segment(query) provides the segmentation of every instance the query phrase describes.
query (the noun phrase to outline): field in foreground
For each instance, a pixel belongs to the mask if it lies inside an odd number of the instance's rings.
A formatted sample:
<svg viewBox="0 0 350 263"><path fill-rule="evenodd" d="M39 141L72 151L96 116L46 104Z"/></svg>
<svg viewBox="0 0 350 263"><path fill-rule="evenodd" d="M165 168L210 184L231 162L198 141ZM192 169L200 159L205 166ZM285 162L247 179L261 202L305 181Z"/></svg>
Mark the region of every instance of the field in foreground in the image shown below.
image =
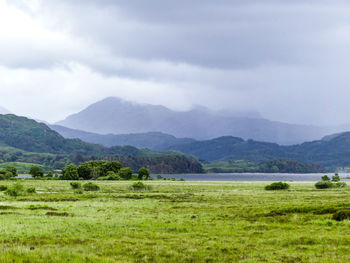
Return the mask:
<svg viewBox="0 0 350 263"><path fill-rule="evenodd" d="M191 182L155 181L146 183L152 186L152 190L143 192L129 190L130 182L96 182L101 188L100 192L76 194L67 181L29 181L22 181L25 188L36 186L37 194L28 194L15 198L0 194L0 262L350 262L350 221L337 222L331 219L335 209L350 208L350 189L315 190L312 183L291 183L291 190L275 192L262 190L266 183L224 182ZM0 182L1 185L10 185L14 182Z"/></svg>

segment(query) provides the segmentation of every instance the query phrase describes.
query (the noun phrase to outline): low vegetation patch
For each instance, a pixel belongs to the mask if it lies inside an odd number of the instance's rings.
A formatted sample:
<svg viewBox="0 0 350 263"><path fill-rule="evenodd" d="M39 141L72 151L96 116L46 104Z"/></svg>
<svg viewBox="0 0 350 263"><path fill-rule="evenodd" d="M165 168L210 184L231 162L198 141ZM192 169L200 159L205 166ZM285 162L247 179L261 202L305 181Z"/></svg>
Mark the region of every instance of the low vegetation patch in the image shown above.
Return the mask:
<svg viewBox="0 0 350 263"><path fill-rule="evenodd" d="M71 182L70 185L73 189L80 189L82 187L81 184L82 183L76 182Z"/></svg>
<svg viewBox="0 0 350 263"><path fill-rule="evenodd" d="M150 190L152 189L152 187L141 182L137 182L133 183L130 187L130 189L135 191Z"/></svg>
<svg viewBox="0 0 350 263"><path fill-rule="evenodd" d="M96 191L100 190L100 187L96 184L90 182L88 183L87 183L83 185L83 189L86 191Z"/></svg>
<svg viewBox="0 0 350 263"><path fill-rule="evenodd" d="M273 183L269 185L265 186L265 190L286 190L290 188L290 185L288 183L280 182L277 182Z"/></svg>
<svg viewBox="0 0 350 263"><path fill-rule="evenodd" d="M69 216L69 213L65 212L47 212L46 215L49 216L58 216L65 217Z"/></svg>
<svg viewBox="0 0 350 263"><path fill-rule="evenodd" d="M4 185L0 185L0 191L6 191L8 187Z"/></svg>
<svg viewBox="0 0 350 263"><path fill-rule="evenodd" d="M350 210L340 210L333 214L333 220L339 221L350 220Z"/></svg>
<svg viewBox="0 0 350 263"><path fill-rule="evenodd" d="M338 188L344 188L346 187L346 183L344 182L340 182L340 178L338 174L336 174L332 177L332 181L327 175L325 175L321 178L322 180L316 183L315 186L318 189Z"/></svg>
<svg viewBox="0 0 350 263"><path fill-rule="evenodd" d="M35 187L29 187L31 188L27 188L26 192L29 193L36 193L36 191Z"/></svg>

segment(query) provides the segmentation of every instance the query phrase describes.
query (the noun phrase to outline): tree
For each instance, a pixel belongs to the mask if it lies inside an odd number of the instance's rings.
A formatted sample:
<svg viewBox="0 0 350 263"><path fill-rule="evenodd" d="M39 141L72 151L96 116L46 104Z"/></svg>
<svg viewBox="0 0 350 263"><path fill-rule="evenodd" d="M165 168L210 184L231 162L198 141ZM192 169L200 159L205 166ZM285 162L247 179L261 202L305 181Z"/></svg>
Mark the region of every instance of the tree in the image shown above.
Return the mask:
<svg viewBox="0 0 350 263"><path fill-rule="evenodd" d="M6 171L11 172L13 177L14 177L18 176L18 172L16 167L12 166L8 166L6 169Z"/></svg>
<svg viewBox="0 0 350 263"><path fill-rule="evenodd" d="M125 168L121 168L119 172L119 175L122 179L127 180L131 179L133 172L131 169L132 168L127 167Z"/></svg>
<svg viewBox="0 0 350 263"><path fill-rule="evenodd" d="M78 168L73 164L71 164L69 165L63 169L62 170L62 175L61 179L66 180L78 180L79 178Z"/></svg>
<svg viewBox="0 0 350 263"><path fill-rule="evenodd" d="M330 179L327 175L323 175L325 176L322 176L321 180L322 178L322 181L330 181Z"/></svg>
<svg viewBox="0 0 350 263"><path fill-rule="evenodd" d="M138 179L141 180L148 180L150 176L150 172L147 168L143 167L141 167L138 171Z"/></svg>
<svg viewBox="0 0 350 263"><path fill-rule="evenodd" d="M34 178L43 177L44 174L42 170L37 166L32 166L30 169L30 170L29 174L33 176Z"/></svg>
<svg viewBox="0 0 350 263"><path fill-rule="evenodd" d="M340 180L339 174L337 173L336 172L334 176L332 176L332 181L335 182L339 182Z"/></svg>

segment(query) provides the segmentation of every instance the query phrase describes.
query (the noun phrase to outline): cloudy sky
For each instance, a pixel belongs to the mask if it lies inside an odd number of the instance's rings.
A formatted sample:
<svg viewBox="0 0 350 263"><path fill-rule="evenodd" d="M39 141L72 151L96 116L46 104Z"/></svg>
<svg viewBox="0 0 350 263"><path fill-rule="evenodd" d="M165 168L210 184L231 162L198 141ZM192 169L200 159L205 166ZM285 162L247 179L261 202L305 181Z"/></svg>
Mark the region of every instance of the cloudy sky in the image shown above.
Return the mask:
<svg viewBox="0 0 350 263"><path fill-rule="evenodd" d="M109 96L115 96L132 101L164 105L177 110L186 110L195 105L202 105L214 109L227 109L235 111L254 111L269 119L295 123L326 124L350 123L350 1L330 0L215 0L0 0L0 105L15 113L53 122L62 119L68 114L79 111L88 105Z"/></svg>

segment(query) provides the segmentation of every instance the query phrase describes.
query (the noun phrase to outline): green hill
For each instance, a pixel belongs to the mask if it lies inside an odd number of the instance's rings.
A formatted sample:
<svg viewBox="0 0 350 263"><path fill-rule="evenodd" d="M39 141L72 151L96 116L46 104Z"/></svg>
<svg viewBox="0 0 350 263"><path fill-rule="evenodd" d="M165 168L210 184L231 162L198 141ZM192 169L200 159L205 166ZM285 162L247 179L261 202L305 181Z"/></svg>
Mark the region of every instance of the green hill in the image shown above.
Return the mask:
<svg viewBox="0 0 350 263"><path fill-rule="evenodd" d="M146 149L140 149L130 146L115 146L110 148L95 144L84 142L78 139L66 139L56 132L52 130L46 125L27 118L10 114L8 115L0 115L0 163L9 162L15 162L34 163L41 164L47 167L57 169L61 168L71 162L78 164L82 162L90 160L107 159L111 160L118 159L122 156L135 159L147 157L148 162L134 161L142 166L148 166L152 172L167 172L167 169L158 169L151 158L162 158L162 161L168 163L169 171L186 172L201 172L201 165L193 158L187 157L178 152L170 151L154 151ZM190 162L194 166L188 166ZM184 158L177 158L182 155ZM180 167L187 167L185 170Z"/></svg>
<svg viewBox="0 0 350 263"><path fill-rule="evenodd" d="M279 159L285 159L294 160L307 163L314 163L332 169L350 167L350 132L347 132L329 136L324 139L291 146L281 146L277 144L247 140L229 136L206 141L197 142L174 146L169 148L193 155L199 158L211 162L216 161L235 161L240 160L251 161L258 163Z"/></svg>

